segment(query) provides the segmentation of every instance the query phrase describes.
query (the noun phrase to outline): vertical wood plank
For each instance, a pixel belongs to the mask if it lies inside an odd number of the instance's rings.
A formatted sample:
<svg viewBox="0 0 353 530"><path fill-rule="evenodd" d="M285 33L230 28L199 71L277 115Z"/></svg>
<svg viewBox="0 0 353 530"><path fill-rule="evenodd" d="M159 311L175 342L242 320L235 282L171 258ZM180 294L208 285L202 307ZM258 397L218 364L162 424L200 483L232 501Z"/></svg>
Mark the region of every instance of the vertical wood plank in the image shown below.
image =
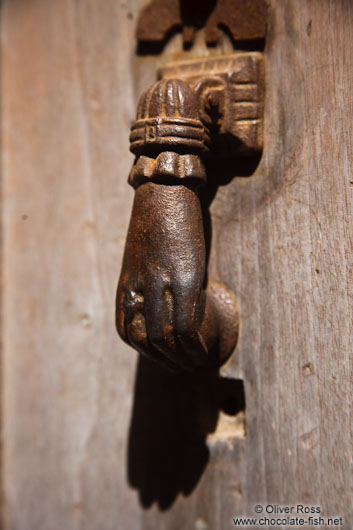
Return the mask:
<svg viewBox="0 0 353 530"><path fill-rule="evenodd" d="M135 497L126 485L125 457L134 377L135 354L119 341L114 328L114 301L116 285L133 193L125 183L132 158L128 153L129 125L134 112L131 92L134 21L137 3L84 1L9 0L2 5L3 178L4 210L3 312L4 316L4 475L7 529L116 528L117 520L126 528L137 528L140 515L135 506Z"/></svg>
<svg viewBox="0 0 353 530"><path fill-rule="evenodd" d="M346 530L352 526L352 364L352 270L350 266L352 251L352 99L351 88L353 69L349 43L352 35L353 5L349 2L307 0L303 3L271 1L271 28L267 56L267 86L265 152L256 176L247 179L234 179L227 189L220 190L213 207L216 230L215 258L222 278L234 288L241 306L243 327L237 354L241 361L246 387L248 436L246 442L246 472L242 479L245 502L241 509L251 515L256 502L321 506L325 517L338 514L344 517ZM235 373L231 365L226 373Z"/></svg>

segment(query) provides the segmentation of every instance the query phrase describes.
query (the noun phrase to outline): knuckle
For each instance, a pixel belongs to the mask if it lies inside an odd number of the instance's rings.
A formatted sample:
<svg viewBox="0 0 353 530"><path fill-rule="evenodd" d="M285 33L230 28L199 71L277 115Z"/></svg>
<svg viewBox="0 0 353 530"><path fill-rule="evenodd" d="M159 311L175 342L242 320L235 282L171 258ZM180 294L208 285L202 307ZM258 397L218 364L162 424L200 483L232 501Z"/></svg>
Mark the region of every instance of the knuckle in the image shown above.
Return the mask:
<svg viewBox="0 0 353 530"><path fill-rule="evenodd" d="M125 289L122 295L120 303L121 310L123 311L128 322L132 322L135 318L136 315L143 312L144 304L144 299L143 295L130 288L131 289Z"/></svg>
<svg viewBox="0 0 353 530"><path fill-rule="evenodd" d="M162 352L168 352L172 353L173 351L173 342L170 337L163 333L163 332L162 328L161 330L151 330L148 335L148 338L153 347Z"/></svg>
<svg viewBox="0 0 353 530"><path fill-rule="evenodd" d="M184 274L176 280L175 284L175 288L179 295L190 296L194 295L199 292L202 282L201 275L194 271L189 271Z"/></svg>
<svg viewBox="0 0 353 530"><path fill-rule="evenodd" d="M185 315L181 315L183 316L181 317L176 320L175 327L175 332L178 337L183 339L187 339L194 336L196 332L196 327L194 321L194 319Z"/></svg>
<svg viewBox="0 0 353 530"><path fill-rule="evenodd" d="M146 333L146 328L144 315L138 311L134 316L131 323L129 325L129 334L133 343L141 346L145 344L147 336Z"/></svg>

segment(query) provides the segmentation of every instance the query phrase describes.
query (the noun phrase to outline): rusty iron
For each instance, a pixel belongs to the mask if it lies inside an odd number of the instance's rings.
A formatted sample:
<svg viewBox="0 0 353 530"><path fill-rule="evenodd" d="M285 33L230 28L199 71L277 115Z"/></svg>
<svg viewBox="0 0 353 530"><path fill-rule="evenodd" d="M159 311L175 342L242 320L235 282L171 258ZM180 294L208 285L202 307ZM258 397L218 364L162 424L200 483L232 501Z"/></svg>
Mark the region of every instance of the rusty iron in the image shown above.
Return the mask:
<svg viewBox="0 0 353 530"><path fill-rule="evenodd" d="M140 11L137 28L137 38L139 42L162 42L166 40L169 34L175 30L182 29L184 45L189 46L193 45L195 30L205 26L205 37L207 45L214 45L218 43L219 37L219 28L225 29L235 43L247 41L261 40L265 38L267 14L267 5L265 0L152 0L150 4Z"/></svg>
<svg viewBox="0 0 353 530"><path fill-rule="evenodd" d="M208 150L209 138L205 127L199 117L199 100L196 94L185 81L168 79L160 81L142 95L138 106L137 117L130 136L131 149L137 156L129 178L136 191L117 296L117 328L122 338L140 352L172 369L191 369L208 364L217 364L227 359L235 344L238 327L238 315L234 298L223 285L212 284L206 294L203 288L205 276L205 244L202 214L197 189L206 177L201 155Z"/></svg>
<svg viewBox="0 0 353 530"><path fill-rule="evenodd" d="M136 119L131 128L130 149L136 157L129 175L129 182L136 190L116 299L116 323L119 334L124 340L142 354L174 371L221 365L229 357L238 340L239 314L234 295L221 283L209 283L205 288L206 258L204 227L198 189L207 183L206 161L211 158L248 156L261 154L263 143L264 72L262 52L237 52L231 55L207 57L164 65L158 73L159 81L143 93L138 104ZM208 42L216 40L217 27L225 22L234 40L249 40L265 37L265 2L261 0L221 0L205 3L199 18L190 27L197 28L204 23ZM187 21L185 2L153 0L141 13L145 24L137 26L139 39L160 39L175 25ZM192 33L185 24L184 37Z"/></svg>
<svg viewBox="0 0 353 530"><path fill-rule="evenodd" d="M195 92L199 101L200 118L212 139L212 147L209 151L209 157L234 157L240 155L250 155L261 152L263 147L264 81L264 65L263 54L259 52L238 52L230 55L210 57L194 60L181 61L168 64L161 68L159 72L159 78L178 78L187 82Z"/></svg>

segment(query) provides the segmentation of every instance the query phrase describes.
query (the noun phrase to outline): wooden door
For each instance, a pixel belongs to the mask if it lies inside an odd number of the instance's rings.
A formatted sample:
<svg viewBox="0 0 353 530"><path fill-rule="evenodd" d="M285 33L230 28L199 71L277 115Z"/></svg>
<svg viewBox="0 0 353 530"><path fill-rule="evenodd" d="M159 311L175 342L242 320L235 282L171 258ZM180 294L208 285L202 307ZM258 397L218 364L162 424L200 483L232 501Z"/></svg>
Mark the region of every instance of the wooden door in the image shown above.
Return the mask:
<svg viewBox="0 0 353 530"><path fill-rule="evenodd" d="M1 7L2 314L2 527L11 530L221 530L234 527L234 516L254 516L254 505L320 506L324 517L342 517L345 530L353 527L352 384L352 245L353 3L349 0L271 0L269 33L266 48L265 149L254 176L234 179L219 188L211 206L213 236L210 267L235 292L241 311L241 338L231 361L216 378L169 379L119 340L114 327L114 299L133 195L126 181L132 160L128 150L129 129L139 92L154 80L159 57L135 57L135 26L142 0L3 0ZM245 424L242 409L242 383L245 391ZM178 36L169 49L178 47Z"/></svg>

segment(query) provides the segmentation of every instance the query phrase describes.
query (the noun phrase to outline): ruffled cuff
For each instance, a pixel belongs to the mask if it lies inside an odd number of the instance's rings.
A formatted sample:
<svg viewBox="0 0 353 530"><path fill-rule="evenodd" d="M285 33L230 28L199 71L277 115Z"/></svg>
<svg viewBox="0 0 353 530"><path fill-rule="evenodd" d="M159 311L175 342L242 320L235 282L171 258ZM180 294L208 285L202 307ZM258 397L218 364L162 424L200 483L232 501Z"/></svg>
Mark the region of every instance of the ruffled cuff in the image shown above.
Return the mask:
<svg viewBox="0 0 353 530"><path fill-rule="evenodd" d="M135 189L142 184L150 181L165 184L179 184L182 182L197 185L206 184L206 172L202 161L199 156L189 154L183 155L170 151L163 151L155 158L140 155L135 161L129 174L128 181Z"/></svg>

